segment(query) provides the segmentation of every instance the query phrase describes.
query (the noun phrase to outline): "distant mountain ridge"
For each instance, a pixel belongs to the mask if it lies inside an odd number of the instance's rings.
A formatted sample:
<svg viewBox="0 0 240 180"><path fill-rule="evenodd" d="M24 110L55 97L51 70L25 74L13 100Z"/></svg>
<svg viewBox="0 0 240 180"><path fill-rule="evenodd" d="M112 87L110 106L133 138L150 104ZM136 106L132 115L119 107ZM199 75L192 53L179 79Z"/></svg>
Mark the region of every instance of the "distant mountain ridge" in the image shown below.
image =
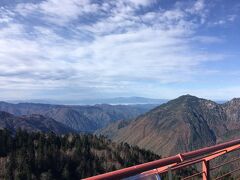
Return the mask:
<svg viewBox="0 0 240 180"><path fill-rule="evenodd" d="M160 104L164 103L168 101L167 99L158 99L142 97L132 96L134 97L122 97L108 98L90 99L71 100L64 100L66 101L60 100L44 100L36 99L28 100L22 101L24 100L18 101L9 101L9 103L31 103L46 104L50 104L54 105L55 104L74 105L92 105L101 104L120 105L139 104Z"/></svg>
<svg viewBox="0 0 240 180"><path fill-rule="evenodd" d="M98 131L97 133L102 134L118 142L127 142L127 143L151 150L156 153L166 156L211 145L215 144L219 142L235 138L240 137L240 99L234 99L223 104L218 104L212 101L195 97L190 95L185 95L161 105L129 122L121 121L112 124L102 130Z"/></svg>
<svg viewBox="0 0 240 180"><path fill-rule="evenodd" d="M164 103L168 101L167 99L157 99L141 97L117 97L115 98L97 99L87 100L82 102L84 102L90 104L106 104L119 105L123 104L121 105L139 104L160 104Z"/></svg>
<svg viewBox="0 0 240 180"><path fill-rule="evenodd" d="M156 104L132 105L112 105L102 104L91 106L79 106L57 105L44 104L28 103L23 103L15 104L3 102L0 102L0 111L8 112L17 116L36 114L42 115L48 118L51 118L59 122L64 124L69 127L74 129L79 132L92 132L106 126L110 123L120 120L126 120L134 118L141 114L142 114L157 106Z"/></svg>
<svg viewBox="0 0 240 180"><path fill-rule="evenodd" d="M9 113L2 111L0 111L0 129L7 129L12 132L14 133L19 129L25 130L31 132L42 132L46 133L53 132L57 134L61 134L72 133L76 132L76 131L54 120L50 118L47 118L41 115L36 115L36 114L25 116L15 116Z"/></svg>

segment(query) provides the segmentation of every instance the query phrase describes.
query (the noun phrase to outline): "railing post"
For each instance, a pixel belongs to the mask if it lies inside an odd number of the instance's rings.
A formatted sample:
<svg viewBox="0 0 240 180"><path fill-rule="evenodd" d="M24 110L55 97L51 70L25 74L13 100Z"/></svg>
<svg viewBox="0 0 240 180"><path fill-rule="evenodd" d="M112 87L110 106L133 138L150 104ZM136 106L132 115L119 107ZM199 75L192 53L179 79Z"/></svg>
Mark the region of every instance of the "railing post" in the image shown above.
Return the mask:
<svg viewBox="0 0 240 180"><path fill-rule="evenodd" d="M202 173L203 180L210 180L210 173L209 168L210 170L209 165L209 161L203 160L202 165L202 169L203 175Z"/></svg>
<svg viewBox="0 0 240 180"><path fill-rule="evenodd" d="M172 176L172 171L170 165L168 168L168 180L172 180L173 179Z"/></svg>

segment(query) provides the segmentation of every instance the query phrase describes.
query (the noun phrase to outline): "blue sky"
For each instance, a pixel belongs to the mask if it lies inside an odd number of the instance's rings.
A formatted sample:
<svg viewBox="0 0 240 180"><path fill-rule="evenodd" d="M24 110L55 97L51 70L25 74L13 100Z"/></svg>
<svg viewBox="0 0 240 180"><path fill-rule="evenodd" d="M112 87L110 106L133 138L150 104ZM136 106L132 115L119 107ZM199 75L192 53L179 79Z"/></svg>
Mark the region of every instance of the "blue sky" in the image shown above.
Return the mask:
<svg viewBox="0 0 240 180"><path fill-rule="evenodd" d="M183 94L189 94L212 99L230 99L234 97L240 97L240 53L239 49L240 39L240 2L236 0L190 0L186 1L162 0L104 0L100 1L95 0L0 0L0 99L5 100L38 99L73 100L91 98L102 98L122 96L142 96L156 98L174 98Z"/></svg>

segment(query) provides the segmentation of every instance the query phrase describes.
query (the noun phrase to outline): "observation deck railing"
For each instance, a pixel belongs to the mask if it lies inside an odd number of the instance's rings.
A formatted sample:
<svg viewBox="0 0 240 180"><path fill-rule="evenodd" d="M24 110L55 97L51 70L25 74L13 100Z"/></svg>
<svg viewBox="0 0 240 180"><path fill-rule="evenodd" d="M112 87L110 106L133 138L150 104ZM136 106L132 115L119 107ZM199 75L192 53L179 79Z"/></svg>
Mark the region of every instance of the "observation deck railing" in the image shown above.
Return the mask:
<svg viewBox="0 0 240 180"><path fill-rule="evenodd" d="M208 180L212 179L221 180L238 171L240 171L240 167L236 166L231 170L215 177L211 177L211 171L215 171L225 165L236 162L236 161L240 160L240 156L226 161L216 165L214 167L210 167L210 161L225 154L238 150L240 150L240 139L235 140L220 144L180 154L166 158L126 168L87 178L84 180L115 180L119 179L134 180L155 180L153 179L160 180L167 179L169 180L176 179L174 176L174 172L181 169L193 166L193 165L198 166L198 171L195 173L188 176L178 177L177 179L187 180L190 179L199 179Z"/></svg>

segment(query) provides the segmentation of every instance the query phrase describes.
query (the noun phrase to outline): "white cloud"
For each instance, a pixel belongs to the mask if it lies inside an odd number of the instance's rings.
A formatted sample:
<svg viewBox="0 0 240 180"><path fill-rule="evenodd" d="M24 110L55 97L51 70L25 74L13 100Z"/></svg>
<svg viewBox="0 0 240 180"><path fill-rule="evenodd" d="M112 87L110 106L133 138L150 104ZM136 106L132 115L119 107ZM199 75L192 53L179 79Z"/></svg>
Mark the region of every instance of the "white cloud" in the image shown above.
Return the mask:
<svg viewBox="0 0 240 180"><path fill-rule="evenodd" d="M3 23L7 23L11 21L12 19L13 12L12 14L11 11L8 10L3 7L0 7L0 24Z"/></svg>
<svg viewBox="0 0 240 180"><path fill-rule="evenodd" d="M88 0L60 0L62 1L56 0L49 0L45 1L42 1L42 2L38 4L28 3L22 3L17 5L16 10L18 12L23 15L27 16L32 14L35 13L39 13L44 16L45 19L51 22L59 25L63 25L73 20L76 20L79 16L84 14L87 13L95 13L98 9L98 5L92 3Z"/></svg>
<svg viewBox="0 0 240 180"><path fill-rule="evenodd" d="M223 59L222 56L195 48L194 44L199 42L210 43L219 43L222 39L210 36L199 36L193 37L199 25L197 19L202 16L201 12L205 9L204 1L198 1L190 7L185 9L176 7L167 10L149 11L136 15L137 9L152 5L153 1L144 0L112 1L107 1L97 4L87 0L64 0L60 2L56 0L47 0L36 4L28 3L18 4L13 12L20 13L24 19L26 23L11 19L0 31L0 89L12 89L17 88L31 92L50 90L67 89L75 94L78 89L92 90L101 93L136 93L136 89L143 89L147 87L155 89L164 84L188 82L194 81L197 76L207 70L202 69L199 73L200 66L206 62ZM32 17L51 24L47 26L37 22L29 25ZM86 15L94 14L96 19L90 22L85 19ZM196 17L192 19L192 13L189 9L195 10Z"/></svg>
<svg viewBox="0 0 240 180"><path fill-rule="evenodd" d="M204 0L197 0L195 4L194 5L193 10L198 11L198 12L203 10L205 6Z"/></svg>
<svg viewBox="0 0 240 180"><path fill-rule="evenodd" d="M233 22L237 19L237 15L233 14L228 16L228 21Z"/></svg>
<svg viewBox="0 0 240 180"><path fill-rule="evenodd" d="M229 23L234 23L236 21L237 17L237 15L234 14L228 15L222 18L221 16L221 18L217 20L210 24L212 25L216 26L214 25L220 26L218 25L222 26L220 25L225 25Z"/></svg>
<svg viewBox="0 0 240 180"><path fill-rule="evenodd" d="M208 43L206 44L213 43L220 43L224 42L223 38L211 36L197 36L190 38L194 41L198 41L202 43Z"/></svg>
<svg viewBox="0 0 240 180"><path fill-rule="evenodd" d="M128 0L131 2L135 5L137 6L141 5L142 6L147 6L155 2L153 1L155 0Z"/></svg>

